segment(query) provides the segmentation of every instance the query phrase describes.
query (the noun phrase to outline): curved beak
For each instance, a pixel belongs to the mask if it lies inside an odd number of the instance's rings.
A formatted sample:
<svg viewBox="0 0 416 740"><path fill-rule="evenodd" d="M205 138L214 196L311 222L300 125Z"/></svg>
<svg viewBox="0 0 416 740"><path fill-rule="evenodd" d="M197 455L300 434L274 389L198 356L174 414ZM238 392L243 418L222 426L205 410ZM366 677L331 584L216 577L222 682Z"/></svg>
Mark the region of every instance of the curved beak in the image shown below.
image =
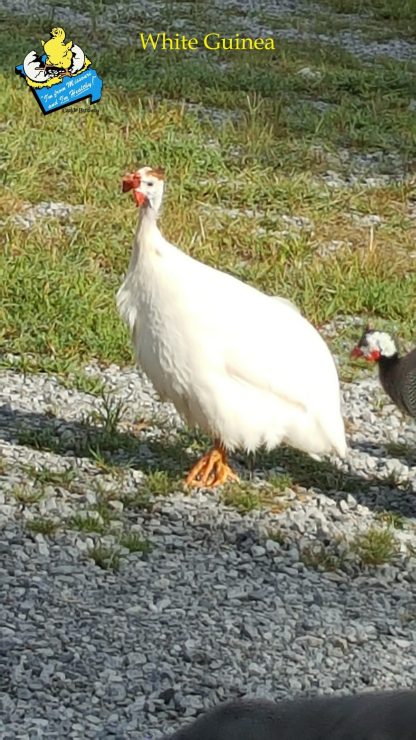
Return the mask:
<svg viewBox="0 0 416 740"><path fill-rule="evenodd" d="M362 357L363 357L363 353L360 347L358 346L357 346L351 351L350 356L352 359L356 359Z"/></svg>
<svg viewBox="0 0 416 740"><path fill-rule="evenodd" d="M127 173L122 180L122 193L126 192L139 186L141 181L140 175L137 173Z"/></svg>

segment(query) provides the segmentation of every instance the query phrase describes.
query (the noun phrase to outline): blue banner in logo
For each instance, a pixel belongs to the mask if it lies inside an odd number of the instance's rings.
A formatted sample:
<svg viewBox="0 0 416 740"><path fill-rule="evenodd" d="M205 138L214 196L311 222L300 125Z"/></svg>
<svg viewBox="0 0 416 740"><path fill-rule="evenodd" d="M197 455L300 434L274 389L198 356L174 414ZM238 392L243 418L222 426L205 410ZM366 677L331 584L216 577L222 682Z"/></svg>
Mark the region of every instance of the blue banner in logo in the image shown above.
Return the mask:
<svg viewBox="0 0 416 740"><path fill-rule="evenodd" d="M72 104L89 97L92 104L100 100L102 92L102 81L95 70L89 68L73 77L64 77L61 83L50 87L31 88L44 114L46 114ZM23 70L23 65L18 65L15 70L25 77Z"/></svg>

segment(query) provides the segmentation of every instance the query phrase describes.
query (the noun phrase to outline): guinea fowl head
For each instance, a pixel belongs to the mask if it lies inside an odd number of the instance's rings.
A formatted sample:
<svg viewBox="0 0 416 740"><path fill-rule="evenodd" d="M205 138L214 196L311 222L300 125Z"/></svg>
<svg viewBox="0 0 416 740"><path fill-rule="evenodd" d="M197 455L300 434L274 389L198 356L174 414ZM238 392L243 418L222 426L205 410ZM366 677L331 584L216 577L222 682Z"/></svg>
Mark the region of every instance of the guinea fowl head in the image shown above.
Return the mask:
<svg viewBox="0 0 416 740"><path fill-rule="evenodd" d="M351 357L356 358L362 357L366 360L376 362L383 358L391 358L397 355L397 350L396 345L393 339L388 333L371 329L367 327L356 346L351 353Z"/></svg>
<svg viewBox="0 0 416 740"><path fill-rule="evenodd" d="M157 213L159 210L162 202L164 183L164 171L160 168L153 168L148 166L144 166L132 173L129 173L124 176L122 182L122 192L133 191L133 195L137 205L152 209Z"/></svg>

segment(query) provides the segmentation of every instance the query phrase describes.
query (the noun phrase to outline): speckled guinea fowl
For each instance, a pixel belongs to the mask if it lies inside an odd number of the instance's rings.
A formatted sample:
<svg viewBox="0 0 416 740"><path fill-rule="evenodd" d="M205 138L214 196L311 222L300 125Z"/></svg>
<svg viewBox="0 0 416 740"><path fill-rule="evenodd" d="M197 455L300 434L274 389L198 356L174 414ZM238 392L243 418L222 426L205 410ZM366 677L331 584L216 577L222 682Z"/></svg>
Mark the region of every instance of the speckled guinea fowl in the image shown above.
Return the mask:
<svg viewBox="0 0 416 740"><path fill-rule="evenodd" d="M404 413L416 418L416 349L411 350L407 355L400 357L394 340L388 333L374 330L367 328L351 354L354 357L363 357L369 361L378 362L379 376L382 387L387 394L400 409Z"/></svg>

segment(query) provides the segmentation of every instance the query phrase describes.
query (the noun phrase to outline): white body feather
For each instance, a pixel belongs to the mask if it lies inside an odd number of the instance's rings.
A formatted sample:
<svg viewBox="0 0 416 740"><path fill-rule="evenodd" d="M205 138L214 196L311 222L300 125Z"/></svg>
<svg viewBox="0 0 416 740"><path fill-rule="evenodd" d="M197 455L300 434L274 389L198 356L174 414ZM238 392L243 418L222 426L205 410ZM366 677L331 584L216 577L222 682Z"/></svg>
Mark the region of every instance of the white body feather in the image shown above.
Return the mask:
<svg viewBox="0 0 416 740"><path fill-rule="evenodd" d="M151 380L162 399L170 400L191 426L198 426L221 441L229 450L239 447L252 451L264 443L269 449L283 442L316 456L334 451L343 457L346 452L344 426L340 409L339 381L334 361L323 339L289 301L268 296L225 273L204 265L185 254L165 240L156 225L156 219L145 211L137 231L128 273L117 295L117 303L121 315L131 330L137 361Z"/></svg>

